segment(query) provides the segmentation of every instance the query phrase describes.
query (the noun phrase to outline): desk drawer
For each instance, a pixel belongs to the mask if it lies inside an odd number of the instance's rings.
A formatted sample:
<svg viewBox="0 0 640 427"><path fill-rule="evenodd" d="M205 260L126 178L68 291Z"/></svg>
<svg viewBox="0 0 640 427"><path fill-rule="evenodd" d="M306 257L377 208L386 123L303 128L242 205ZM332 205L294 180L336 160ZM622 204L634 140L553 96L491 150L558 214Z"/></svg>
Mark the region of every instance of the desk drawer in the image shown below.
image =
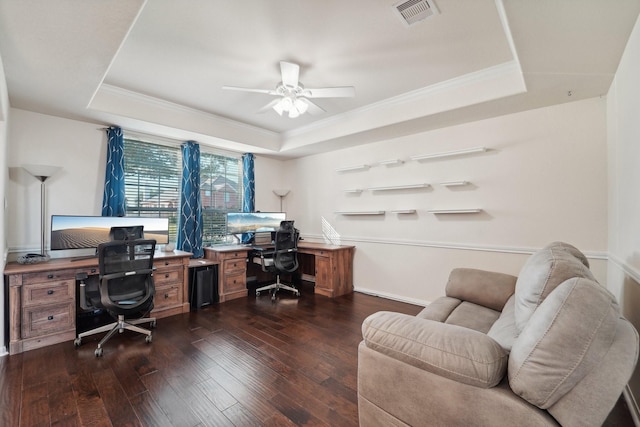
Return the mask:
<svg viewBox="0 0 640 427"><path fill-rule="evenodd" d="M223 264L223 270L225 276L230 275L234 275L242 273L243 275L246 271L246 258L240 258L242 259L225 260Z"/></svg>
<svg viewBox="0 0 640 427"><path fill-rule="evenodd" d="M48 282L42 283L25 285L23 288L22 299L23 306L40 305L73 300L75 296L75 279L71 280L53 280Z"/></svg>
<svg viewBox="0 0 640 427"><path fill-rule="evenodd" d="M238 291L246 290L246 275L244 271L239 274L225 275L224 282L223 293L226 294Z"/></svg>
<svg viewBox="0 0 640 427"><path fill-rule="evenodd" d="M75 280L76 270L58 270L56 271L43 272L22 274L22 279L23 285L49 282L54 281L69 280L67 279Z"/></svg>
<svg viewBox="0 0 640 427"><path fill-rule="evenodd" d="M160 270L164 267L177 266L182 266L183 262L182 258L172 258L168 259L154 259L154 267L159 270Z"/></svg>
<svg viewBox="0 0 640 427"><path fill-rule="evenodd" d="M22 338L28 338L41 336L52 333L71 329L75 329L75 308L73 302L59 304L54 304L43 306L24 307L22 317Z"/></svg>
<svg viewBox="0 0 640 427"><path fill-rule="evenodd" d="M161 286L165 284L169 284L182 283L183 279L183 269L178 269L176 270L161 270L154 272L153 279L154 277L154 282L156 286L160 285Z"/></svg>
<svg viewBox="0 0 640 427"><path fill-rule="evenodd" d="M177 286L163 286L159 287L156 287L156 293L154 297L154 309L162 309L168 307L179 306L182 302L182 297L181 288Z"/></svg>

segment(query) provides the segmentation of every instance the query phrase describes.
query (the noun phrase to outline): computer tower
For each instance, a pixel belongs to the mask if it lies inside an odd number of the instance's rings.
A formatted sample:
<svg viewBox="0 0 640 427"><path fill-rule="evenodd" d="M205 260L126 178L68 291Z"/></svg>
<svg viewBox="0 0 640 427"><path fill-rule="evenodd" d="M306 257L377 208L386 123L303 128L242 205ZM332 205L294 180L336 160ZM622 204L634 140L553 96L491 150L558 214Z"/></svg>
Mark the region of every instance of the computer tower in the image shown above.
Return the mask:
<svg viewBox="0 0 640 427"><path fill-rule="evenodd" d="M191 309L197 309L218 302L217 265L210 266L206 266L193 268L190 269L190 284L189 288Z"/></svg>

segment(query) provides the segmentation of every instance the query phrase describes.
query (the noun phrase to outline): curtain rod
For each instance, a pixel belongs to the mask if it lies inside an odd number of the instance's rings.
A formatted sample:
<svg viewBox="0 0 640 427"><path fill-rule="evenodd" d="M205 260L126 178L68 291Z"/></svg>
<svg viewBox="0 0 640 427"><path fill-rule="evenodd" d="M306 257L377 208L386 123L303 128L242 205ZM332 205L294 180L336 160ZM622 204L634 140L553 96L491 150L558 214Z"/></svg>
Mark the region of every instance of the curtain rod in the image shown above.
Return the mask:
<svg viewBox="0 0 640 427"><path fill-rule="evenodd" d="M162 145L178 145L178 147L189 140L182 140L155 135L123 128L121 128L126 137L127 134L134 138L139 138L145 142L154 143ZM199 141L196 141L200 146L202 150L203 147L205 152L213 152L230 157L239 158L242 156L242 152L227 150L217 147L203 144ZM105 131L118 126L113 126L97 128L100 131Z"/></svg>

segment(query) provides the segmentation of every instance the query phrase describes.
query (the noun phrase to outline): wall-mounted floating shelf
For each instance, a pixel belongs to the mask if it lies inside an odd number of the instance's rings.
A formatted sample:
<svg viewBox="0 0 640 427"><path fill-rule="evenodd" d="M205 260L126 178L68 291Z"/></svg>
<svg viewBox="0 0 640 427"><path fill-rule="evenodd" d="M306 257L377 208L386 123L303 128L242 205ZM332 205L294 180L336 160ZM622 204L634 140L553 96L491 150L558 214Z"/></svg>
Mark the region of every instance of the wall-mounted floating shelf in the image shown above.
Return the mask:
<svg viewBox="0 0 640 427"><path fill-rule="evenodd" d="M469 209L438 209L428 210L429 213L436 214L466 214L479 213L483 210L479 208L471 208Z"/></svg>
<svg viewBox="0 0 640 427"><path fill-rule="evenodd" d="M389 160L380 161L379 164L380 165L390 166L399 165L404 163L404 160L398 159L387 159Z"/></svg>
<svg viewBox="0 0 640 427"><path fill-rule="evenodd" d="M453 181L441 182L440 184L441 186L450 187L465 186L470 184L470 182L465 180L460 180L462 181Z"/></svg>
<svg viewBox="0 0 640 427"><path fill-rule="evenodd" d="M469 154L479 153L488 151L487 147L476 147L468 149L454 151L435 153L431 154L421 155L412 156L411 159L416 161L432 159L437 159L442 158L459 156Z"/></svg>
<svg viewBox="0 0 640 427"><path fill-rule="evenodd" d="M346 193L361 193L365 190L357 188L356 188L354 189L348 189L342 190Z"/></svg>
<svg viewBox="0 0 640 427"><path fill-rule="evenodd" d="M431 186L430 184L426 183L423 183L419 184L415 184L403 185L393 186L377 187L369 188L370 191L382 191L403 190L410 189L427 188Z"/></svg>
<svg viewBox="0 0 640 427"><path fill-rule="evenodd" d="M335 214L342 215L352 216L355 215L384 215L386 211L382 210L377 210L375 211L336 211Z"/></svg>
<svg viewBox="0 0 640 427"><path fill-rule="evenodd" d="M337 169L336 168L336 172L345 172L363 170L368 170L371 166L367 164L363 164L361 165L357 165L349 166Z"/></svg>
<svg viewBox="0 0 640 427"><path fill-rule="evenodd" d="M416 209L405 209L403 210L393 210L390 212L397 214L414 214L416 213Z"/></svg>

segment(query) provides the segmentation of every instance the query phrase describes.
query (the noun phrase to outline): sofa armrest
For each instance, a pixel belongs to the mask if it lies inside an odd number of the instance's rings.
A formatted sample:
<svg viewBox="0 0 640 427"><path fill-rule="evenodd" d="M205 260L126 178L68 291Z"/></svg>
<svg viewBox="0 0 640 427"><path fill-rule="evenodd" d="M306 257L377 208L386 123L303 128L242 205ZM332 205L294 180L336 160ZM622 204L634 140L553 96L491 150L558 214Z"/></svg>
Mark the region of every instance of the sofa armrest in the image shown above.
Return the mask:
<svg viewBox="0 0 640 427"><path fill-rule="evenodd" d="M468 268L456 268L451 271L446 287L446 294L447 296L470 302L490 308L501 312L508 299L514 294L517 277L509 274Z"/></svg>
<svg viewBox="0 0 640 427"><path fill-rule="evenodd" d="M455 325L447 324L393 312L378 312L367 317L363 323L362 328L365 345L370 348L395 359L424 370L458 382L483 388L489 388L498 384L505 375L509 356L498 343L483 333Z"/></svg>

